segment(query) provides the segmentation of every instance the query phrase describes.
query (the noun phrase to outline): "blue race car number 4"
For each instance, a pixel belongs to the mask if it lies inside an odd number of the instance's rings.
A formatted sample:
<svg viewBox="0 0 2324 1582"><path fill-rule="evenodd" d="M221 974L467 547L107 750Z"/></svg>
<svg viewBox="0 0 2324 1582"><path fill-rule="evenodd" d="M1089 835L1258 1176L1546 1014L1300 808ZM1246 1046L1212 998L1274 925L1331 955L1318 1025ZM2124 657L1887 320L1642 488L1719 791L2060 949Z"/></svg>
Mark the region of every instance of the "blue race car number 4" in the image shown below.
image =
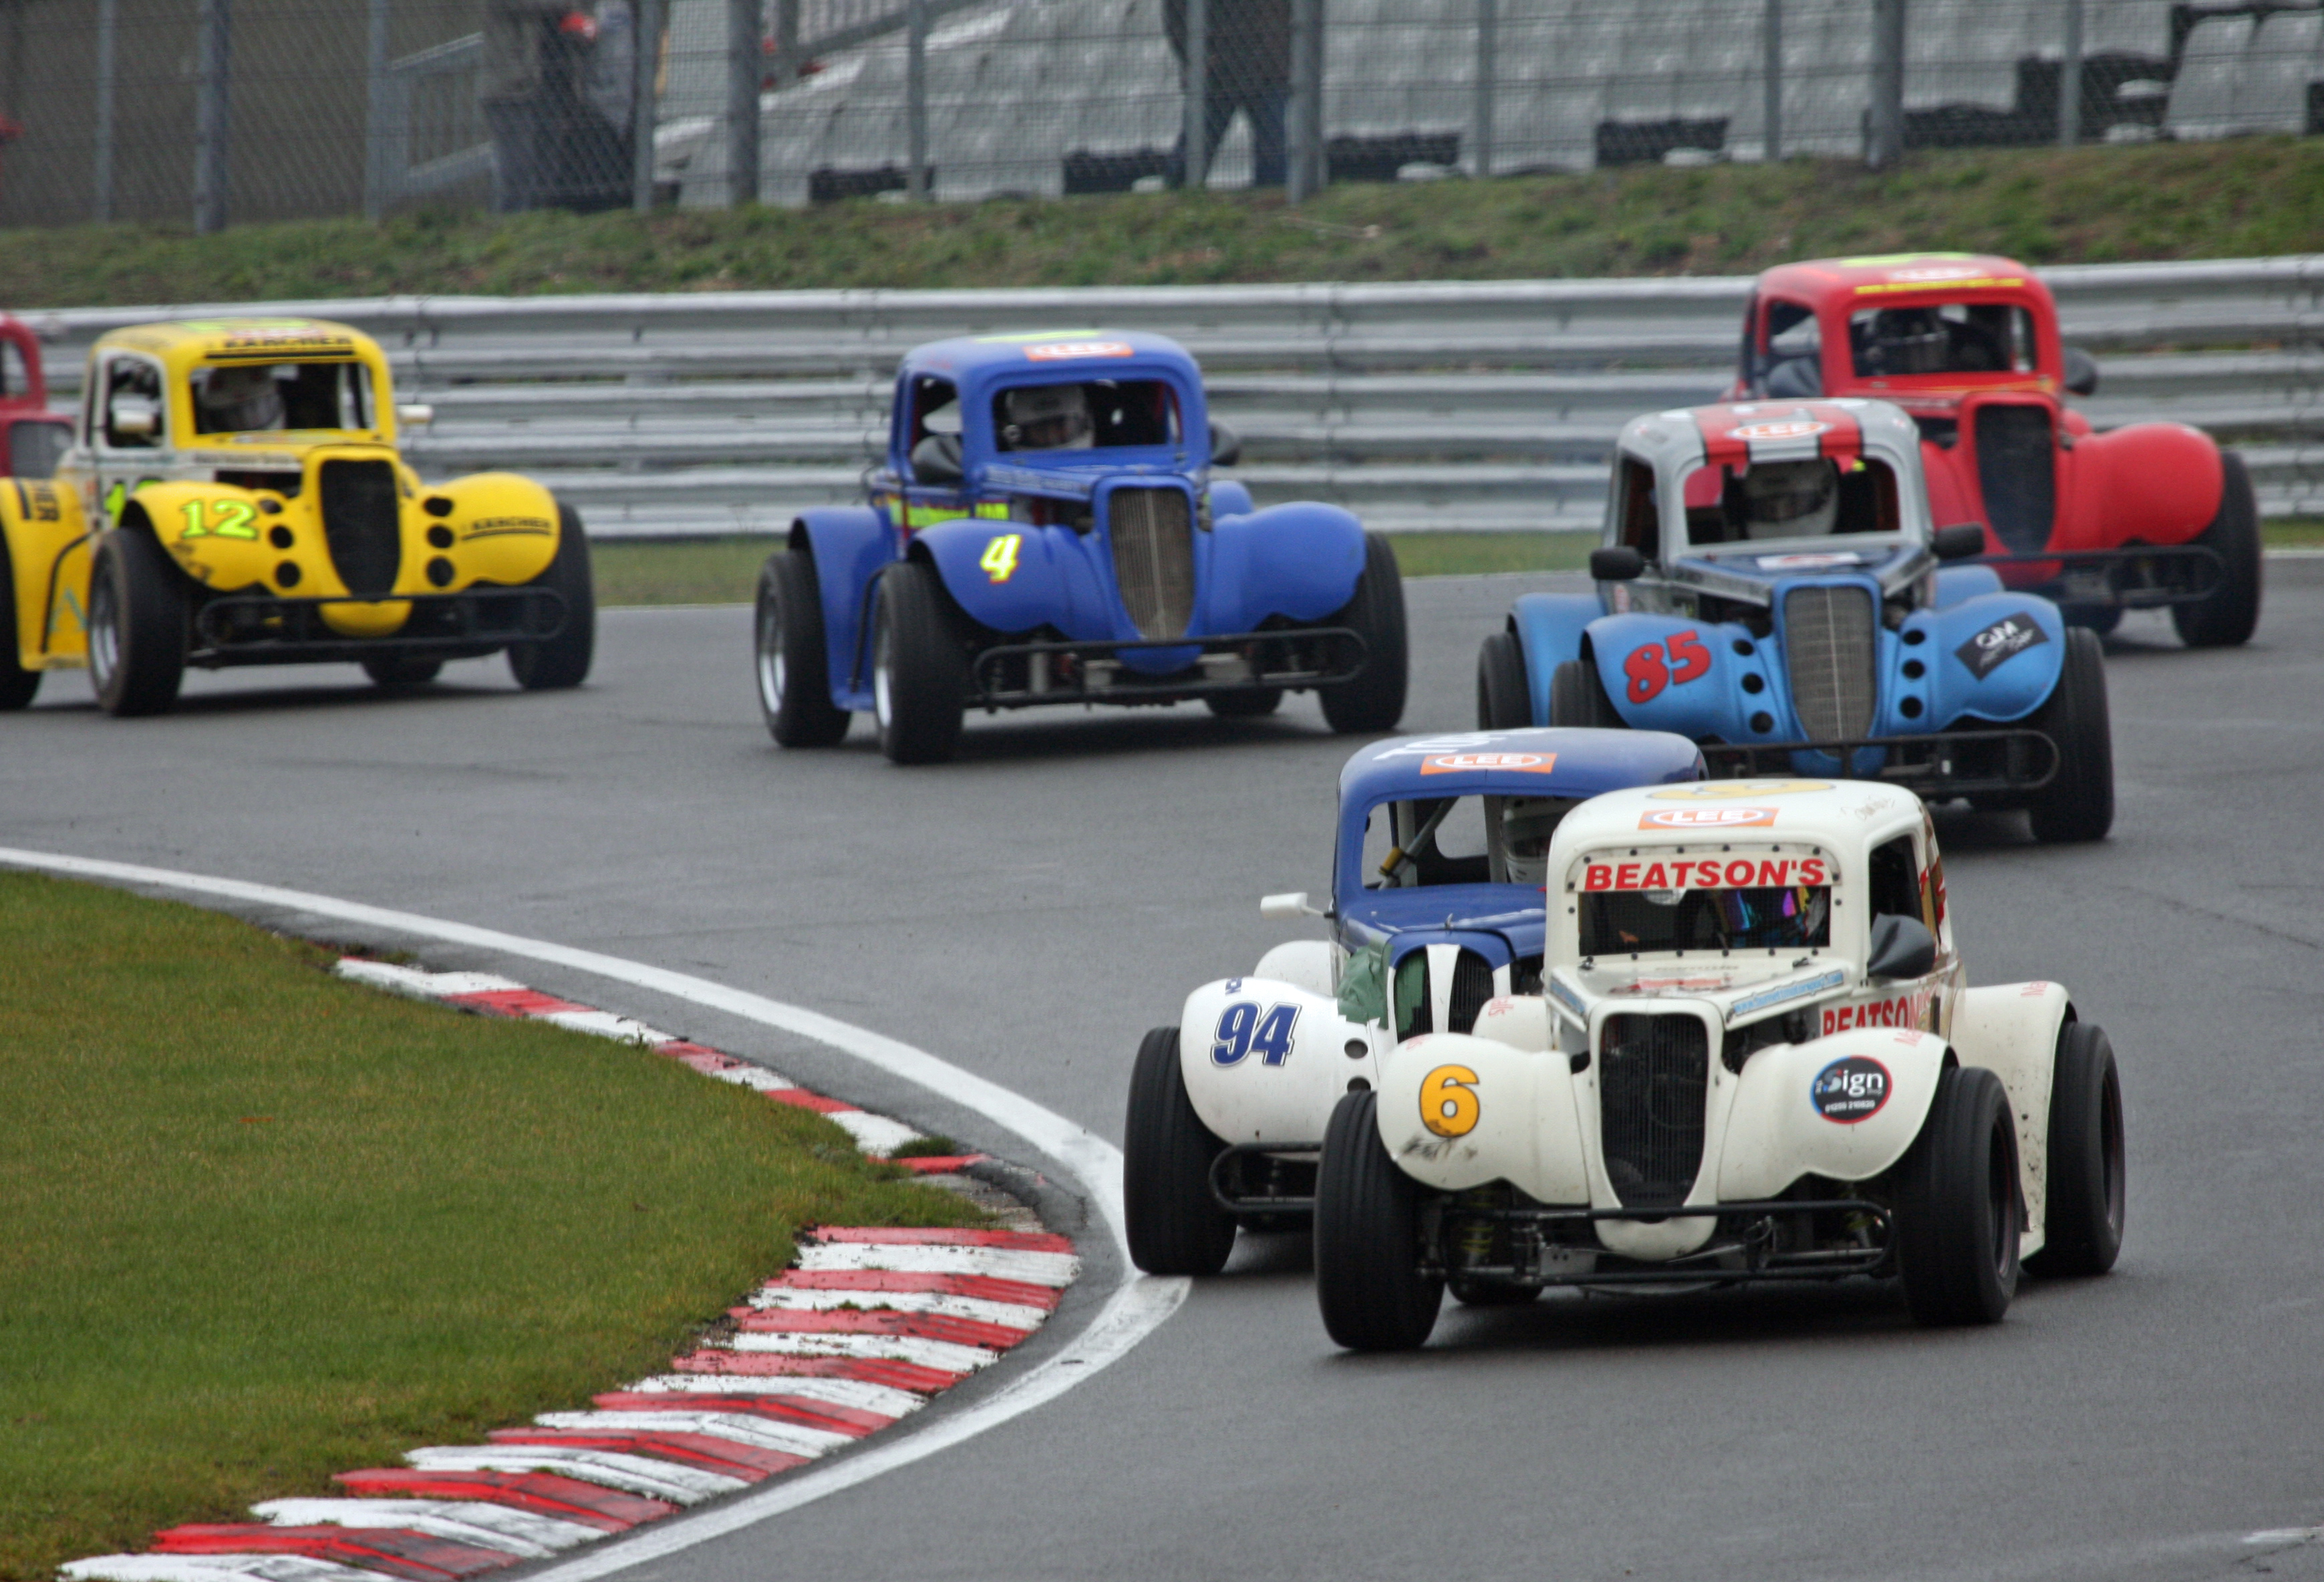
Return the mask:
<svg viewBox="0 0 2324 1582"><path fill-rule="evenodd" d="M1256 1002L1236 1001L1227 1006L1219 1019L1211 1053L1213 1062L1222 1067L1236 1066L1256 1050L1267 1066L1282 1066L1291 1051L1299 1007L1282 1003L1262 1010Z"/></svg>

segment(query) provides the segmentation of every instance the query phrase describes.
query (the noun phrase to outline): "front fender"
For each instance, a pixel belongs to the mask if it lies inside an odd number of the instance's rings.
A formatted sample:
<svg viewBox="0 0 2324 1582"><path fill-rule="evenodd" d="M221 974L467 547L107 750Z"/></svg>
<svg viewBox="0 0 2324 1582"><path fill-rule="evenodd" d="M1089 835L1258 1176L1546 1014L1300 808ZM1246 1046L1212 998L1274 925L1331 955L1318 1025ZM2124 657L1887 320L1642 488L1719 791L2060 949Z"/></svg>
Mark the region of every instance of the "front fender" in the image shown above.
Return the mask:
<svg viewBox="0 0 2324 1582"><path fill-rule="evenodd" d="M2003 591L2004 584L1998 572L1987 565L1941 566L1936 570L1933 609L1946 609L1976 596Z"/></svg>
<svg viewBox="0 0 2324 1582"><path fill-rule="evenodd" d="M154 482L140 486L120 510L124 526L140 515L155 539L188 575L215 592L232 593L270 584L269 573L284 556L267 542L267 534L280 516L262 514L260 492L233 485L200 481ZM309 594L346 593L317 532L312 548L294 542L287 556L300 564L300 575L285 591Z"/></svg>
<svg viewBox="0 0 2324 1582"><path fill-rule="evenodd" d="M1315 502L1295 502L1215 520L1211 534L1210 571L1196 604L1194 632L1218 633L1251 631L1271 616L1305 624L1320 622L1349 603L1365 566L1365 536L1359 519L1339 507Z"/></svg>
<svg viewBox="0 0 2324 1582"><path fill-rule="evenodd" d="M1250 513L1256 509L1247 486L1240 481L1214 479L1209 485L1209 504L1214 522L1228 517Z"/></svg>
<svg viewBox="0 0 2324 1582"><path fill-rule="evenodd" d="M1180 1069L1190 1100L1205 1127L1228 1143L1273 1142L1316 1146L1323 1138L1332 1108L1355 1079L1374 1080L1375 1063L1370 1029L1341 1018L1335 998L1283 980L1248 977L1204 984L1187 997L1180 1021Z"/></svg>
<svg viewBox="0 0 2324 1582"><path fill-rule="evenodd" d="M1745 1064L1729 1109L1719 1167L1718 1197L1727 1202L1775 1197L1807 1173L1843 1182L1866 1181L1894 1166L1918 1136L1949 1050L1943 1037L1911 1030L1865 1029L1755 1051Z"/></svg>
<svg viewBox="0 0 2324 1582"><path fill-rule="evenodd" d="M420 515L420 540L412 541L408 529L413 525L407 504L406 584L418 591L409 576L436 551L425 534L438 525L448 529L454 540L448 554L456 574L444 586L457 589L479 581L509 586L529 584L545 574L555 556L562 529L560 510L552 492L537 481L519 474L494 473L468 475L427 488ZM439 499L450 507L439 517L428 508Z"/></svg>
<svg viewBox="0 0 2324 1582"><path fill-rule="evenodd" d="M1067 526L1041 527L1020 521L970 516L952 519L922 529L915 536L915 546L928 554L953 600L973 620L993 631L1016 635L1048 625L1071 633L1090 634L1089 620L1103 608L1087 574L1089 561L1082 536ZM1110 623L1101 621L1094 630L1110 631Z"/></svg>
<svg viewBox="0 0 2324 1582"><path fill-rule="evenodd" d="M71 489L46 481L12 480L0 488L0 554L7 555L13 584L19 667L32 671L80 659L87 646L83 624L93 539L78 494Z"/></svg>
<svg viewBox="0 0 2324 1582"><path fill-rule="evenodd" d="M788 536L791 553L808 552L816 571L824 621L829 677L834 703L843 707L868 708L868 698L856 702L858 666L868 615L867 592L881 568L896 558L895 535L886 518L868 506L808 510L794 520Z"/></svg>
<svg viewBox="0 0 2324 1582"><path fill-rule="evenodd" d="M2069 507L2052 537L2052 547L2068 549L2113 548L2134 542L2167 546L2190 542L2216 518L2226 478L2218 446L2208 434L2181 423L2151 422L2126 426L2076 439L2071 451L2073 486Z"/></svg>
<svg viewBox="0 0 2324 1582"><path fill-rule="evenodd" d="M1574 1079L1565 1054L1526 1052L1499 1038L1456 1035L1427 1035L1404 1042L1381 1061L1377 1112L1379 1138L1399 1167L1416 1181L1441 1191L1456 1191L1505 1179L1538 1201L1554 1204L1587 1204L1591 1194ZM1527 1034L1546 1035L1543 1014L1534 1012Z"/></svg>
<svg viewBox="0 0 2324 1582"><path fill-rule="evenodd" d="M2021 720L2041 706L2054 690L2063 664L2065 623L2054 604L2030 594L2004 592L1979 594L1944 608L1914 612L1889 650L1899 669L1892 678L1891 697L1908 695L1914 684L1904 678L1904 667L1916 658L1923 660L1929 704L1924 724L1914 721L1904 728L1940 730L1975 721L2006 722Z"/></svg>
<svg viewBox="0 0 2324 1582"><path fill-rule="evenodd" d="M1695 740L1750 740L1766 733L1751 731L1747 722L1753 711L1766 711L1783 683L1778 668L1742 627L1649 613L1602 616L1587 627L1587 650L1616 709L1634 729L1667 731ZM1757 677L1762 688L1756 695L1746 691L1747 677Z"/></svg>
<svg viewBox="0 0 2324 1582"><path fill-rule="evenodd" d="M1581 658L1584 633L1605 612L1595 595L1533 593L1519 596L1512 608L1508 627L1518 637L1526 668L1533 725L1550 724L1550 690L1556 666Z"/></svg>

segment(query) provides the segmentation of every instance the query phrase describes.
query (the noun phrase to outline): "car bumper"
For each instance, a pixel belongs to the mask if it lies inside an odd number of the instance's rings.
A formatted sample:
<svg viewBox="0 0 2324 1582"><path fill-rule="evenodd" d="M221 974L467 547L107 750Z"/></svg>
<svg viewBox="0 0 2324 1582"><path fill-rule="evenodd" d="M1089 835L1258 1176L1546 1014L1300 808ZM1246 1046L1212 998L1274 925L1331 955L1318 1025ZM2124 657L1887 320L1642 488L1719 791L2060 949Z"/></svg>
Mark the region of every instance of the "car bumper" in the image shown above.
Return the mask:
<svg viewBox="0 0 2324 1582"><path fill-rule="evenodd" d="M1345 684L1360 675L1370 656L1362 636L1346 627L1316 627L1157 640L1065 640L1005 643L979 650L971 667L971 701L990 711L1073 704L1166 704L1204 696L1266 690L1307 690ZM1187 665L1162 676L1130 667L1121 657L1133 654L1185 653Z"/></svg>
<svg viewBox="0 0 2324 1582"><path fill-rule="evenodd" d="M550 588L474 588L458 593L374 602L406 603L410 612L395 632L376 637L351 638L328 625L323 607L359 602L343 598L291 599L263 595L229 595L209 601L196 611L188 664L205 668L283 663L354 662L387 656L453 658L485 655L512 643L546 640L561 633L568 614L564 599Z"/></svg>
<svg viewBox="0 0 2324 1582"><path fill-rule="evenodd" d="M2037 593L2065 609L2091 611L2150 609L2200 602L2214 595L2225 575L2224 560L2209 547L2193 544L2172 547L2136 546L2113 549L1989 556L1961 563L1993 566L2015 591Z"/></svg>
<svg viewBox="0 0 2324 1582"><path fill-rule="evenodd" d="M1745 744L1710 743L1701 749L1715 779L1810 774L1871 779L1900 786L1925 797L2026 794L2044 788L2058 772L2060 750L2044 732L2023 728L1969 731L1818 742L1800 740ZM1868 768L1857 764L1858 754L1881 753L1884 760Z"/></svg>

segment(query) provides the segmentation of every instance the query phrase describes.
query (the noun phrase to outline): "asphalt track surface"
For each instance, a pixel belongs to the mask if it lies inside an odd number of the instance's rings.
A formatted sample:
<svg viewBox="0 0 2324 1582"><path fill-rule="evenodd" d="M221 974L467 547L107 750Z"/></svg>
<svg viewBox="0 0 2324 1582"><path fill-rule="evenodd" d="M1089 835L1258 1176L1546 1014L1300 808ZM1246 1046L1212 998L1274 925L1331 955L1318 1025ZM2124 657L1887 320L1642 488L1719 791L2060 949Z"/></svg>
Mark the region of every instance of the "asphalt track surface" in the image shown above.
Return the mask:
<svg viewBox="0 0 2324 1582"><path fill-rule="evenodd" d="M1299 1237L1245 1238L1233 1265L1127 1357L1048 1405L931 1458L622 1575L687 1582L842 1576L986 1578L1471 1577L1815 1578L2324 1577L2324 562L2276 560L2259 638L2240 651L2186 653L2155 618L2135 618L2108 647L2121 808L2113 839L2093 848L2035 848L2014 818L1940 815L1972 980L2059 980L2111 1035L2125 1073L2133 1167L2129 1236L2118 1271L2096 1283L2030 1283L1998 1328L1922 1332L1880 1288L1637 1300L1554 1296L1525 1310L1447 1311L1427 1351L1386 1358L1337 1353L1318 1322ZM423 694L379 696L350 667L194 676L176 716L120 722L97 713L78 676L56 677L31 713L0 721L0 843L234 877L434 915L695 972L908 1040L1118 1139L1131 1053L1198 982L1243 970L1285 931L1257 917L1260 892L1327 887L1333 777L1353 742L1326 734L1309 699L1268 722L1225 723L1191 709L972 721L958 764L905 772L880 760L864 724L836 751L779 753L758 723L742 609L608 612L593 685L569 695L521 695L497 660L460 664ZM517 976L767 1060L807 1083L1008 1153L987 1126L832 1052L637 991L528 964ZM1527 578L1463 578L1410 584L1416 669L1407 731L1468 729L1474 647ZM1068 1334L1120 1274L1095 1237L1096 1269L1056 1329ZM509 965L439 949L431 966Z"/></svg>

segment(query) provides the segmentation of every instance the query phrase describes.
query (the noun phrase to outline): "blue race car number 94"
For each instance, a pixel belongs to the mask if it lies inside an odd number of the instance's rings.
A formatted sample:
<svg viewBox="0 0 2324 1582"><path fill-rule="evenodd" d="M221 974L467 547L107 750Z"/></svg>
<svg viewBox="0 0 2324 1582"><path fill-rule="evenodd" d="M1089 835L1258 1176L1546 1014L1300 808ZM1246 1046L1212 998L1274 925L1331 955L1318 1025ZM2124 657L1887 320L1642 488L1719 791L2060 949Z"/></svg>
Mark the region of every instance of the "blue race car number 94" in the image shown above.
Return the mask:
<svg viewBox="0 0 2324 1582"><path fill-rule="evenodd" d="M1236 1001L1226 1006L1217 1025L1210 1058L1222 1068L1238 1065L1254 1052L1260 1053L1262 1065L1283 1066L1291 1051L1299 1007L1289 1004L1276 1005L1263 1011L1256 1002Z"/></svg>

